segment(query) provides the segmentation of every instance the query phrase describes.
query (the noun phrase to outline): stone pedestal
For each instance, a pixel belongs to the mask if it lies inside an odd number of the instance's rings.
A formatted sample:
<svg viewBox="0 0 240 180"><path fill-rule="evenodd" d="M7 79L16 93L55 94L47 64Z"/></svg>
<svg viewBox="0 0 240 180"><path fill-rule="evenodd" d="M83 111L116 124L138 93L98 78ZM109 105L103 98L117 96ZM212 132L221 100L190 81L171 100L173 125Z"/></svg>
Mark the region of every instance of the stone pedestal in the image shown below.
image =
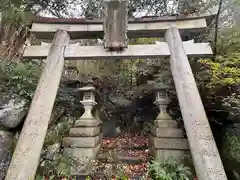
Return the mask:
<svg viewBox="0 0 240 180"><path fill-rule="evenodd" d="M92 108L97 104L95 101L95 97L93 93L95 89L91 86L87 86L79 89L80 91L84 91L83 101L80 102L83 104L85 111L81 118L75 122L75 126L70 129L69 137L64 137L62 143L64 148L64 152L68 154L69 156L73 158L74 162L74 166L71 173L73 175L86 175L90 173L92 169L92 165L100 149L102 136L100 130L100 120L93 117L92 112Z"/></svg>
<svg viewBox="0 0 240 180"><path fill-rule="evenodd" d="M157 95L156 100L154 103L159 107L160 111L160 112L154 123L152 130L152 133L150 137L150 147L151 145L153 155L156 161L161 163L169 159L179 160L183 159L186 154L189 154L189 150L188 143L187 139L185 138L184 137L182 129L178 128L178 126L177 122L170 117L167 112L166 109L169 102L168 98L167 98L166 94L158 92Z"/></svg>

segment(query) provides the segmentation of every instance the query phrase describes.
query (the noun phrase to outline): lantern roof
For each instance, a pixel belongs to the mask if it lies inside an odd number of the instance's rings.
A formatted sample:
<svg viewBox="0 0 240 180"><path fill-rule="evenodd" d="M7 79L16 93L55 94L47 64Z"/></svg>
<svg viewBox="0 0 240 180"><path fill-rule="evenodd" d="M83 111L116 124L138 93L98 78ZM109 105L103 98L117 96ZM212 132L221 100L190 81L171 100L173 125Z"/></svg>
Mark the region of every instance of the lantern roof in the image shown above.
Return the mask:
<svg viewBox="0 0 240 180"><path fill-rule="evenodd" d="M157 83L153 81L148 81L148 84L152 86L152 88L154 91L163 90L168 90L173 89L173 87L165 84L166 83L161 82L157 82Z"/></svg>
<svg viewBox="0 0 240 180"><path fill-rule="evenodd" d="M81 92L86 91L90 91L91 92L96 91L96 89L93 84L94 84L93 80L90 80L90 79L84 84L86 85L82 87L77 89L77 91L83 91Z"/></svg>
<svg viewBox="0 0 240 180"><path fill-rule="evenodd" d="M96 90L95 87L87 85L88 86L81 87L83 88L79 88L76 90L81 91L91 91L91 92Z"/></svg>

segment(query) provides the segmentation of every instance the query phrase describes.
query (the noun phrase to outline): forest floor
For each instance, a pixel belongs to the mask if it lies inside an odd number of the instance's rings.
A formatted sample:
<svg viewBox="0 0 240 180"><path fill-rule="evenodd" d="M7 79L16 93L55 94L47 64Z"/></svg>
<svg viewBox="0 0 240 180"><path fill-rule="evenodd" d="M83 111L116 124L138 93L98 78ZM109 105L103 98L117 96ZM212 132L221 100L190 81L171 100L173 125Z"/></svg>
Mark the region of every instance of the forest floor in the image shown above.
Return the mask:
<svg viewBox="0 0 240 180"><path fill-rule="evenodd" d="M118 177L124 177L127 179L139 179L144 176L147 172L147 165L150 159L148 144L148 137L137 134L131 133L122 133L120 136L108 138L103 136L102 145L96 166L95 175L96 173L96 179L115 179Z"/></svg>

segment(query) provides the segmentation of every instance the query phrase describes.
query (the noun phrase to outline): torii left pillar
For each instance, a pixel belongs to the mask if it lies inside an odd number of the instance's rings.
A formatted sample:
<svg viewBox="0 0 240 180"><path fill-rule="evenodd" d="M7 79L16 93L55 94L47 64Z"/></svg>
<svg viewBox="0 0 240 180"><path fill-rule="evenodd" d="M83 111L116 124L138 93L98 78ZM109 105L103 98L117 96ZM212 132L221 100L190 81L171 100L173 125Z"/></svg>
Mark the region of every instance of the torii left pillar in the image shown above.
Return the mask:
<svg viewBox="0 0 240 180"><path fill-rule="evenodd" d="M41 152L46 134L52 111L54 104L62 73L64 66L64 55L65 47L69 44L70 38L67 32L63 30L58 30L55 35L47 58L47 62L39 81L36 91L34 96L26 119L20 136L13 155L5 180L33 180L38 166Z"/></svg>

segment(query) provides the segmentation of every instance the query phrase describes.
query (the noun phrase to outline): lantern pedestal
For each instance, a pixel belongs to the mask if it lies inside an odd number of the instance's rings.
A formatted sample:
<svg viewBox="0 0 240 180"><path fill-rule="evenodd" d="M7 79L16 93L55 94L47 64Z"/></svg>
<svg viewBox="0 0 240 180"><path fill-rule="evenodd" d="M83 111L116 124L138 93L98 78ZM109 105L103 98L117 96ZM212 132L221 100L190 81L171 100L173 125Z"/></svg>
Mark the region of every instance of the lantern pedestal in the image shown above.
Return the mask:
<svg viewBox="0 0 240 180"><path fill-rule="evenodd" d="M79 90L84 92L83 100L79 102L83 105L85 110L82 116L75 123L74 127L70 129L69 137L63 138L63 142L64 152L74 159L74 166L71 171L71 175L87 175L91 173L92 169L92 165L97 155L100 150L102 135L100 131L100 123L101 125L100 119L97 119L93 116L92 111L93 107L98 104L95 101L95 93L94 95L95 88L92 86L87 86L79 89Z"/></svg>
<svg viewBox="0 0 240 180"><path fill-rule="evenodd" d="M150 138L150 146L152 149L152 153L156 161L162 163L167 160L169 159L173 159L178 161L182 159L185 155L189 154L189 150L188 143L187 139L184 136L182 129L178 128L178 123L170 117L166 110L169 103L169 101L166 93L162 92L157 92L156 102L155 100L154 104L156 104L160 110L159 114L154 122L154 124Z"/></svg>

